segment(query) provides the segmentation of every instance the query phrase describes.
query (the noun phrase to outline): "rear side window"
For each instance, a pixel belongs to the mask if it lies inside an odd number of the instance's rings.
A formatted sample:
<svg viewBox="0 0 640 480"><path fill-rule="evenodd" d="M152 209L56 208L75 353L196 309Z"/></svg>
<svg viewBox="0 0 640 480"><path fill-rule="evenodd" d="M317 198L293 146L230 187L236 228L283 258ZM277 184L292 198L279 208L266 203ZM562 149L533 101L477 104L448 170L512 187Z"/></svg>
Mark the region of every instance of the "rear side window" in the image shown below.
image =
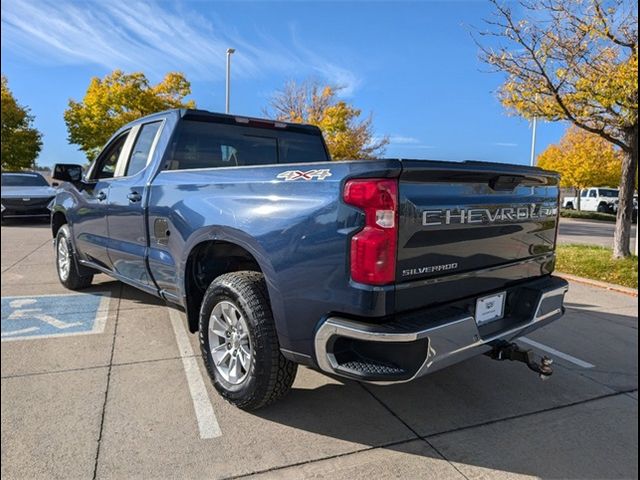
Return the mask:
<svg viewBox="0 0 640 480"><path fill-rule="evenodd" d="M599 192L600 196L611 198L615 198L619 196L619 191L615 189L600 189Z"/></svg>
<svg viewBox="0 0 640 480"><path fill-rule="evenodd" d="M139 132L130 157L125 174L125 176L133 175L144 169L147 164L151 148L157 133L162 122L154 122L152 123L144 124L141 128Z"/></svg>
<svg viewBox="0 0 640 480"><path fill-rule="evenodd" d="M164 162L164 169L168 170L227 167L322 161L328 160L320 135L284 131L274 128L265 128L185 120L179 124Z"/></svg>

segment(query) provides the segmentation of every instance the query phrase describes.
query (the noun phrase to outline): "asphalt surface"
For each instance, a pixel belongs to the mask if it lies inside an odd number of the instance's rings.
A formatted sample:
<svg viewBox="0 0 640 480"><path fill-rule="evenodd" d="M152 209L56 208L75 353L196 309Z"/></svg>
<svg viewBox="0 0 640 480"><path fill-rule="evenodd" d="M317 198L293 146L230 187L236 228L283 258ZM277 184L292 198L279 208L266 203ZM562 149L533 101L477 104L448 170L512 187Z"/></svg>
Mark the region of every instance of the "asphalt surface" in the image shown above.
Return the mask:
<svg viewBox="0 0 640 480"><path fill-rule="evenodd" d="M615 228L615 224L611 222L566 218L562 217L560 221L560 225L558 241L565 244L581 244L594 245L612 248ZM632 243L635 238L637 230L636 225L632 226Z"/></svg>
<svg viewBox="0 0 640 480"><path fill-rule="evenodd" d="M23 223L2 227L2 341L1 358L2 478L156 479L173 478L321 478L344 479L403 478L634 478L638 476L638 299L573 283L568 298L568 314L561 320L527 337L539 349L554 350L555 374L545 383L521 364L494 361L482 356L401 386L377 387L339 381L305 368L300 369L291 394L277 404L254 413L242 412L222 400L211 386L199 358L196 337L187 335L180 315L157 300L100 274L92 288L80 296L63 288L56 278L48 227ZM36 315L42 323L27 323L28 315ZM83 335L64 333L87 327Z"/></svg>

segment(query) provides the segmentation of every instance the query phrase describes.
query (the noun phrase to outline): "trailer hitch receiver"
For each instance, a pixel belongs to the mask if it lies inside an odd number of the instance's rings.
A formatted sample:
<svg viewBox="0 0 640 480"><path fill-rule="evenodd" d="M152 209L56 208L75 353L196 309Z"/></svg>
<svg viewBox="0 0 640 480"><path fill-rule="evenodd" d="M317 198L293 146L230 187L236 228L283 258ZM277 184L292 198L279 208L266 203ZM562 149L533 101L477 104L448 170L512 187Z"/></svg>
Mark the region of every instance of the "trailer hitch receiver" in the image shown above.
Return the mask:
<svg viewBox="0 0 640 480"><path fill-rule="evenodd" d="M532 370L537 373L542 380L546 380L554 373L551 367L553 360L546 356L539 357L531 349L527 350L523 349L515 343L501 342L494 347L487 355L496 360L505 360L516 361L524 363Z"/></svg>

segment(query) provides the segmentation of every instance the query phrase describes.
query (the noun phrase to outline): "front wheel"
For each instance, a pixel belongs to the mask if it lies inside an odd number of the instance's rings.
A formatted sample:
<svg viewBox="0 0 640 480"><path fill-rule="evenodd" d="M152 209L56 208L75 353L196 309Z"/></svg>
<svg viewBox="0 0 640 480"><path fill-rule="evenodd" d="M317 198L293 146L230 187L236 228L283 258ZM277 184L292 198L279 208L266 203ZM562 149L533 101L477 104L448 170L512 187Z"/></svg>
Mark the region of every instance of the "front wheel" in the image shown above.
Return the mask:
<svg viewBox="0 0 640 480"><path fill-rule="evenodd" d="M73 248L70 241L71 235L68 225L63 225L57 232L55 244L56 262L57 271L60 282L67 288L73 290L80 290L89 287L94 279L92 274L82 276L79 272Z"/></svg>
<svg viewBox="0 0 640 480"><path fill-rule="evenodd" d="M225 399L244 410L255 410L276 401L289 392L297 371L297 365L284 357L280 350L264 278L259 272L241 271L222 275L214 280L205 293L200 311L199 336L204 363L216 389Z"/></svg>

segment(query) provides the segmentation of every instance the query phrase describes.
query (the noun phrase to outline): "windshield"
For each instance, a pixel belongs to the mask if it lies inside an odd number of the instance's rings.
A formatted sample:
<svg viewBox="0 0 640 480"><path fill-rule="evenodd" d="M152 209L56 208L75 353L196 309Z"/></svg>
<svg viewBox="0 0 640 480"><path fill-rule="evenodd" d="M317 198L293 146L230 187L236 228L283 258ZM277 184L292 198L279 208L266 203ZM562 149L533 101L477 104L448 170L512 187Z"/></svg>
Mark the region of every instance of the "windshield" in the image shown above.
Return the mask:
<svg viewBox="0 0 640 480"><path fill-rule="evenodd" d="M599 192L600 196L604 197L613 198L617 198L619 195L619 191L615 189L600 189Z"/></svg>
<svg viewBox="0 0 640 480"><path fill-rule="evenodd" d="M14 174L6 173L2 173L1 178L1 185L8 187L31 187L50 186L42 175L35 173L23 173L25 174L18 173Z"/></svg>

